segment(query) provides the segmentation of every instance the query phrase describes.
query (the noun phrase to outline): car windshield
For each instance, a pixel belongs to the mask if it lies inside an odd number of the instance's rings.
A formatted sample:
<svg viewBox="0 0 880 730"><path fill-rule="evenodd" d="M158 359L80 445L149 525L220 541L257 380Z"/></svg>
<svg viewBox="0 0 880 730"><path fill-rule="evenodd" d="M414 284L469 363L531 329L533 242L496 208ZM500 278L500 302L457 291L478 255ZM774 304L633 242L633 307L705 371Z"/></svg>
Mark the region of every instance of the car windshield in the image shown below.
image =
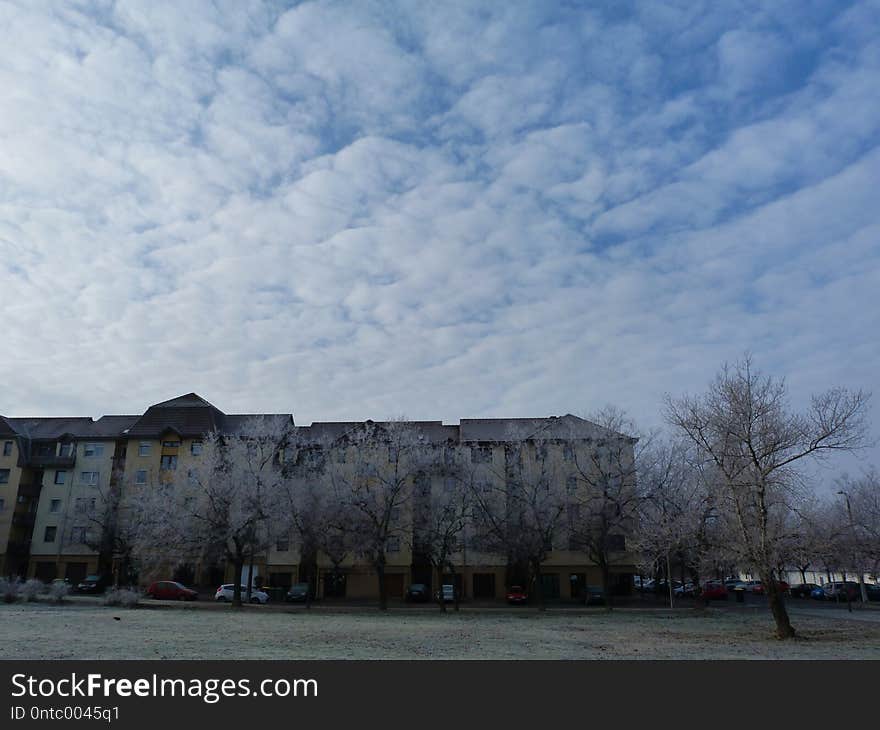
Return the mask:
<svg viewBox="0 0 880 730"><path fill-rule="evenodd" d="M521 586L514 586L510 589L512 593L521 593L523 590Z"/></svg>
<svg viewBox="0 0 880 730"><path fill-rule="evenodd" d="M100 576L96 575L90 575L86 577L84 582L96 582L100 580Z"/></svg>

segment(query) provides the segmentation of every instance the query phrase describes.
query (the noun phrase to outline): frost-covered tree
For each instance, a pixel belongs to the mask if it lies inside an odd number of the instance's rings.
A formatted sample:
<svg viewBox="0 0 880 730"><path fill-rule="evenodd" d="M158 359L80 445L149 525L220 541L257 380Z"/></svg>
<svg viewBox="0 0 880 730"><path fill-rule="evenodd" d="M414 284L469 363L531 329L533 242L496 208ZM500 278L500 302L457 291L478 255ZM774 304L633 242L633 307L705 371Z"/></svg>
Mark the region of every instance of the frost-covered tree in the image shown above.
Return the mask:
<svg viewBox="0 0 880 730"><path fill-rule="evenodd" d="M132 503L133 517L138 525L138 551L142 559L155 561L209 560L211 556L222 555L234 568L234 605L240 605L243 568L246 562L269 548L276 540L283 526L278 517L285 510L285 475L281 465L281 456L293 435L291 422L283 418L256 417L247 421L234 433L215 432L206 435L199 464L186 475L176 474L157 486L142 487L135 493Z"/></svg>
<svg viewBox="0 0 880 730"><path fill-rule="evenodd" d="M626 538L634 532L641 497L637 477L637 464L640 458L636 450L640 443L640 439L633 435L637 432L634 422L623 412L611 405L589 417L589 421L599 426L599 436L588 443L588 448L573 450L576 487L573 491L572 502L577 505L571 524L571 541L600 569L607 608L612 606L611 570L617 555L626 551ZM640 448L645 448L650 440L642 439Z"/></svg>
<svg viewBox="0 0 880 730"><path fill-rule="evenodd" d="M783 562L788 516L795 502L802 498L803 476L798 469L806 460L820 458L833 452L858 448L864 441L867 394L835 388L813 398L810 409L804 413L794 413L789 406L784 381L758 373L748 356L733 366L725 365L704 395L667 399L666 414L668 421L690 439L717 468L721 501L719 505L734 527L732 533L744 562L754 569L765 584L778 638L785 639L795 636L778 583L779 565Z"/></svg>
<svg viewBox="0 0 880 730"><path fill-rule="evenodd" d="M416 424L399 419L378 423L369 421L347 435L344 443L334 445L333 450L345 449L346 459L329 457L326 469L334 493L338 498L339 514L345 521L344 530L346 539L354 548L355 553L365 556L377 574L380 608L386 611L388 598L385 578L389 552L396 552L409 543L411 530L412 483L418 474L431 470L436 454Z"/></svg>
<svg viewBox="0 0 880 730"><path fill-rule="evenodd" d="M564 538L569 497L566 482L557 460L550 458L551 440L525 431L521 427L510 432L502 444L504 452L504 468L491 463L472 470L466 480L470 485L474 529L473 544L481 551L506 555L510 567L525 566L528 573L528 583L540 609L545 608L541 569L549 554Z"/></svg>

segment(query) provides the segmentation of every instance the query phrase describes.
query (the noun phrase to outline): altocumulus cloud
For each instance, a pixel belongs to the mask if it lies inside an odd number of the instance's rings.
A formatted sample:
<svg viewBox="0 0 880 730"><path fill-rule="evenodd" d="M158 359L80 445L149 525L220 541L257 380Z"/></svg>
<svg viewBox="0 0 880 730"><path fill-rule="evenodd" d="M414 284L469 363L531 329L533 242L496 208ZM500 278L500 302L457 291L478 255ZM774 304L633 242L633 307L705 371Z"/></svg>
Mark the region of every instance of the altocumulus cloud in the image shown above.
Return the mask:
<svg viewBox="0 0 880 730"><path fill-rule="evenodd" d="M721 362L751 349L762 368L789 376L795 400L835 382L878 391L880 258L880 94L880 7L876 2L654 3L587 5L544 3L171 3L151 2L37 3L21 0L0 7L0 279L3 311L2 408L9 415L139 412L149 403L195 389L228 411L294 411L298 420L381 417L446 418L583 412L612 400L652 424L664 392L701 389Z"/></svg>

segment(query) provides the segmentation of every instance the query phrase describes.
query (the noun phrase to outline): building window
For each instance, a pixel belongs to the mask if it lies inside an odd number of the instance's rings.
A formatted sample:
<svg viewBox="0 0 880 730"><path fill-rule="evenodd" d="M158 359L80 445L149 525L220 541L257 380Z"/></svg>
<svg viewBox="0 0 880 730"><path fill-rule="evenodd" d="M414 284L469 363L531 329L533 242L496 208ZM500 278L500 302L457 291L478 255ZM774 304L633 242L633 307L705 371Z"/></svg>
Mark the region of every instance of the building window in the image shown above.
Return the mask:
<svg viewBox="0 0 880 730"><path fill-rule="evenodd" d="M71 541L75 544L82 544L86 542L86 536L87 528L84 526L74 526L71 531Z"/></svg>
<svg viewBox="0 0 880 730"><path fill-rule="evenodd" d="M399 506L391 507L390 516L390 521L395 523L400 520L401 510Z"/></svg>
<svg viewBox="0 0 880 730"><path fill-rule="evenodd" d="M390 536L387 541L387 553L396 553L400 551L400 536Z"/></svg>
<svg viewBox="0 0 880 730"><path fill-rule="evenodd" d="M577 477L572 475L567 477L566 484L566 490L569 494L573 494L577 491L578 483Z"/></svg>
<svg viewBox="0 0 880 730"><path fill-rule="evenodd" d="M624 535L614 534L610 534L607 538L607 546L609 551L621 552L626 551L626 540Z"/></svg>
<svg viewBox="0 0 880 730"><path fill-rule="evenodd" d="M99 457L103 455L104 449L104 444L100 443L86 443L84 446L84 453L83 451L85 457Z"/></svg>
<svg viewBox="0 0 880 730"><path fill-rule="evenodd" d="M63 457L68 457L73 456L74 452L74 443L62 443L59 450L59 455Z"/></svg>
<svg viewBox="0 0 880 730"><path fill-rule="evenodd" d="M480 446L480 447L471 447L471 459L472 463L492 463L492 451L490 447Z"/></svg>
<svg viewBox="0 0 880 730"><path fill-rule="evenodd" d="M149 456L151 452L151 446L150 442L139 442L139 448L138 452L139 456Z"/></svg>
<svg viewBox="0 0 880 730"><path fill-rule="evenodd" d="M177 466L177 455L163 455L161 458L160 469L164 471L169 471L176 470Z"/></svg>
<svg viewBox="0 0 880 730"><path fill-rule="evenodd" d="M52 499L50 503L50 507L49 512L52 513L56 513L60 511L61 505L61 499Z"/></svg>
<svg viewBox="0 0 880 730"><path fill-rule="evenodd" d="M147 470L137 470L135 476L135 483L138 485L145 485L147 482Z"/></svg>
<svg viewBox="0 0 880 730"><path fill-rule="evenodd" d="M191 444L191 454L195 456L201 455L203 451L203 441L193 441Z"/></svg>
<svg viewBox="0 0 880 730"><path fill-rule="evenodd" d="M44 533L44 542L48 543L52 543L56 541L55 540L57 530L57 526L46 526Z"/></svg>
<svg viewBox="0 0 880 730"><path fill-rule="evenodd" d="M55 473L54 484L61 485L65 484L66 480L66 470L57 470Z"/></svg>
<svg viewBox="0 0 880 730"><path fill-rule="evenodd" d="M276 552L289 552L289 540L285 539L279 539L276 543Z"/></svg>
<svg viewBox="0 0 880 730"><path fill-rule="evenodd" d="M0 512L4 511L5 507L5 500L2 498L0 498Z"/></svg>
<svg viewBox="0 0 880 730"><path fill-rule="evenodd" d="M0 469L0 484L7 484L9 481L10 469Z"/></svg>
<svg viewBox="0 0 880 730"><path fill-rule="evenodd" d="M563 444L562 451L564 461L569 462L574 461L574 452L573 448L571 444Z"/></svg>
<svg viewBox="0 0 880 730"><path fill-rule="evenodd" d="M199 482L199 475L197 469L187 469L187 482L189 486L198 486Z"/></svg>
<svg viewBox="0 0 880 730"><path fill-rule="evenodd" d="M162 444L163 448L179 448L180 445L180 441L163 441Z"/></svg>
<svg viewBox="0 0 880 730"><path fill-rule="evenodd" d="M11 455L12 451L12 441L5 441L3 447L3 456L7 456Z"/></svg>
<svg viewBox="0 0 880 730"><path fill-rule="evenodd" d="M77 498L75 502L75 512L80 513L85 513L89 511L94 511L96 504L96 498Z"/></svg>
<svg viewBox="0 0 880 730"><path fill-rule="evenodd" d="M99 481L99 472L95 471L85 471L81 473L80 480L82 484L92 486L97 486Z"/></svg>

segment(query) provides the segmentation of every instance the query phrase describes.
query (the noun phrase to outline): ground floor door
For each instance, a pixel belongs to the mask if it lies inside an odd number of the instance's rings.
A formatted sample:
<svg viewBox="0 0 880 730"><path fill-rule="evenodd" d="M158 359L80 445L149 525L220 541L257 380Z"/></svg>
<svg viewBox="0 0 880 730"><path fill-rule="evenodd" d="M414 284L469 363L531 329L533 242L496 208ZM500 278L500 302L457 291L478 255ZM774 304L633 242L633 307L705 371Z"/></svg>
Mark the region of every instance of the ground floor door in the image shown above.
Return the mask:
<svg viewBox="0 0 880 730"><path fill-rule="evenodd" d="M495 573L476 573L472 575L473 595L474 599L492 599L496 597Z"/></svg>
<svg viewBox="0 0 880 730"><path fill-rule="evenodd" d="M541 574L541 580L542 594L545 599L558 599L560 596L560 584L559 575L554 573L555 574Z"/></svg>
<svg viewBox="0 0 880 730"><path fill-rule="evenodd" d="M53 561L38 561L35 566L35 578L47 583L53 581L56 577L56 563Z"/></svg>
<svg viewBox="0 0 880 730"><path fill-rule="evenodd" d="M384 577L384 584L387 597L395 599L402 598L404 593L404 580L405 576L402 574L386 574Z"/></svg>
<svg viewBox="0 0 880 730"><path fill-rule="evenodd" d="M65 575L66 579L74 586L83 581L87 575L87 563L83 562L72 562L67 564Z"/></svg>

